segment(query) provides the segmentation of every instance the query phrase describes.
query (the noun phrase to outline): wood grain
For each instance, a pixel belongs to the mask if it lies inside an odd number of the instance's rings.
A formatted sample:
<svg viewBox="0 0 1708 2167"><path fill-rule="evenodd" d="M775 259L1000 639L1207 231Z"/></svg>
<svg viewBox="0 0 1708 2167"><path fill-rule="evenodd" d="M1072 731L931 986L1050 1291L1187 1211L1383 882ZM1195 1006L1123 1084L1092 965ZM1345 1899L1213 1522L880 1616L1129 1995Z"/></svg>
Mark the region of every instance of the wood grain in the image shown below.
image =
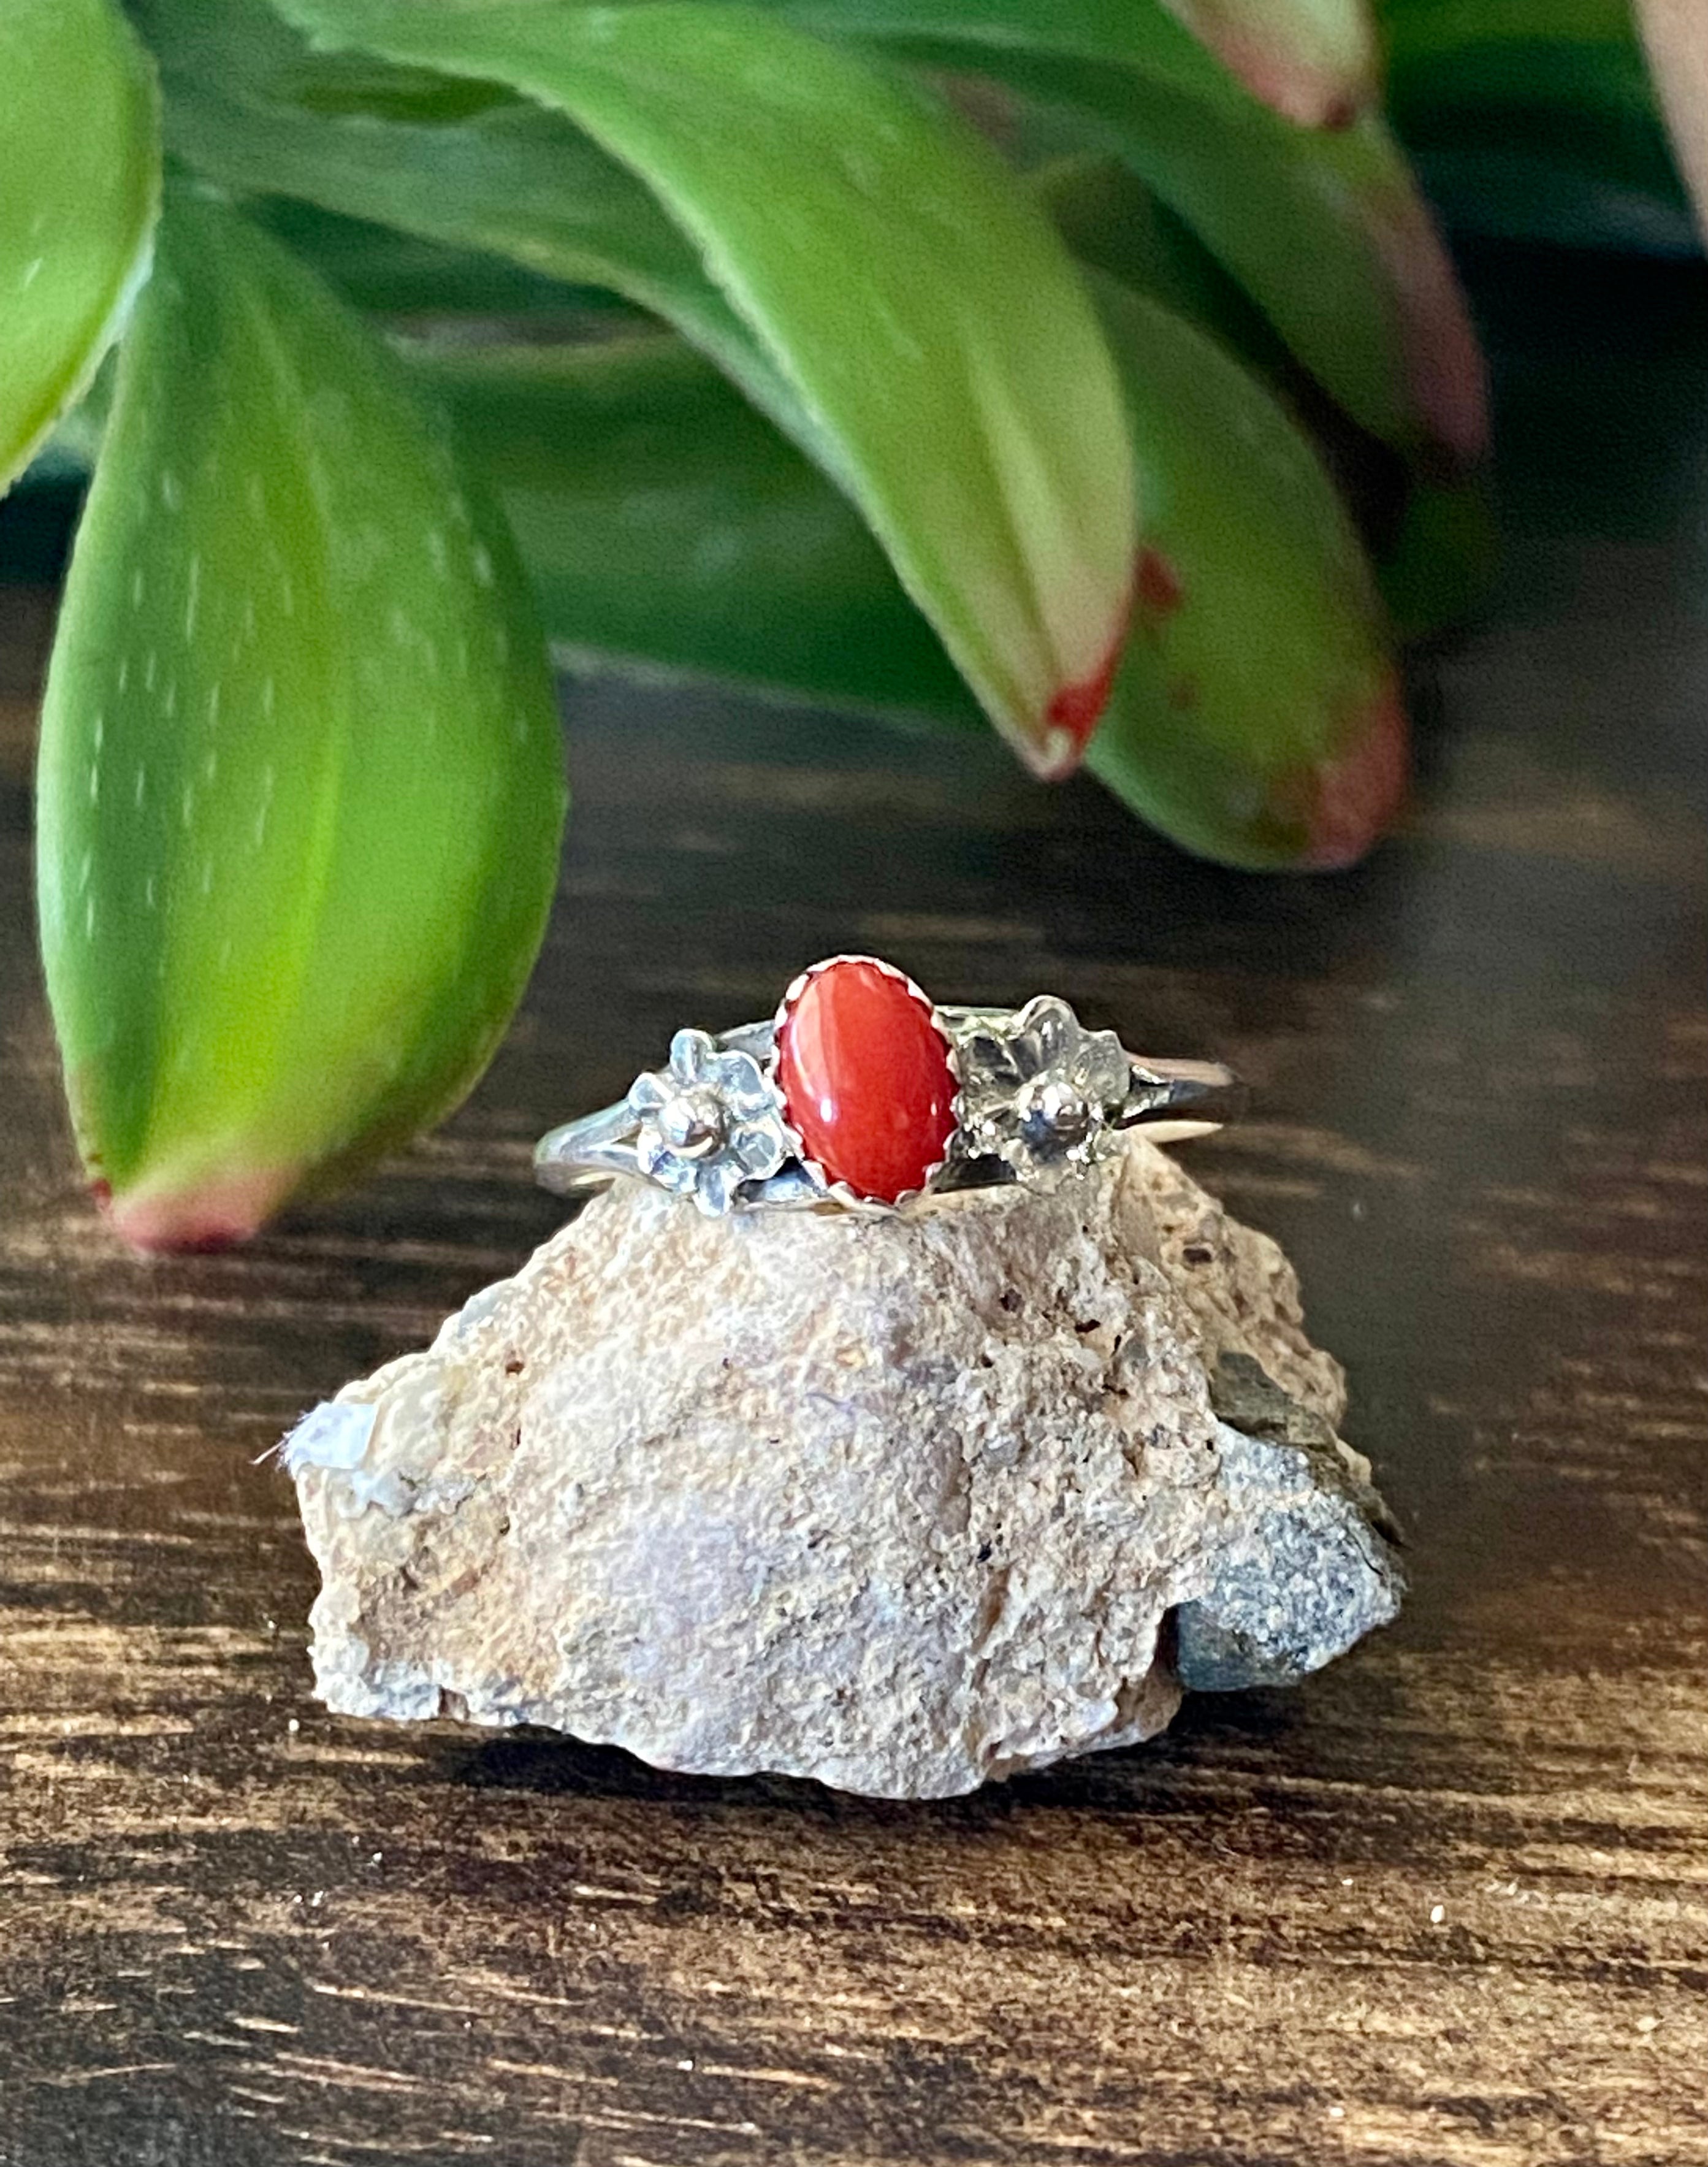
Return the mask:
<svg viewBox="0 0 1708 2167"><path fill-rule="evenodd" d="M27 743L47 611L39 593L5 598L0 667L0 2152L5 2167L235 2167L494 2160L510 2167L1356 2163L1708 2162L1708 641L1699 539L1708 501L1708 303L1699 273L1523 270L1491 258L1482 286L1498 349L1511 568L1492 620L1420 668L1425 777L1407 835L1353 876L1292 883L1218 874L1146 838L1090 785L1043 791L990 746L605 686L568 693L578 801L558 913L525 1015L478 1097L443 1135L351 1197L302 1211L247 1253L151 1264L116 1251L77 1182L29 930ZM554 1223L525 1175L538 1130L620 1089L677 1024L759 1015L802 961L843 946L879 948L946 999L1007 1000L1054 987L1141 1046L1226 1055L1256 1087L1251 1124L1192 1151L1194 1169L1297 1258L1317 1334L1350 1363L1358 1438L1409 1528L1416 1593L1400 1626L1299 1692L1193 1702L1168 1740L928 1809L861 1804L785 1783L675 1780L573 1743L334 1721L309 1698L304 1622L315 1584L285 1481L256 1457L315 1397L412 1343Z"/></svg>

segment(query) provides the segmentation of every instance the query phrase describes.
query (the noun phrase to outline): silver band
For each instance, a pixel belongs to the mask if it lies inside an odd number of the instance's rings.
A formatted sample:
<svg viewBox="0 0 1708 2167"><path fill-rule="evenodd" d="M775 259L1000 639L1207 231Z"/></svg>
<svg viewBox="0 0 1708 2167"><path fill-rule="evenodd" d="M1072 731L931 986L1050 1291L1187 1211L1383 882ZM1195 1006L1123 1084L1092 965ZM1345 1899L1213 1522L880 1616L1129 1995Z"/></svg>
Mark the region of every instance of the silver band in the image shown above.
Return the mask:
<svg viewBox="0 0 1708 2167"><path fill-rule="evenodd" d="M623 1100L553 1129L536 1147L535 1176L544 1187L569 1197L589 1196L621 1176L647 1179L688 1196L706 1211L838 1207L883 1213L917 1195L1022 1183L1039 1187L1117 1149L1124 1132L1141 1126L1159 1142L1208 1133L1237 1116L1245 1092L1232 1072L1219 1062L1138 1057L1122 1047L1113 1033L1086 1031L1065 1001L1043 995L1018 1010L937 1005L929 1012L945 1042L954 1081L955 1126L943 1159L928 1168L921 1188L891 1200L851 1194L806 1158L775 1081L778 1026L808 972L796 983L777 1016L717 1035L684 1030L673 1039L669 1069L641 1075Z"/></svg>

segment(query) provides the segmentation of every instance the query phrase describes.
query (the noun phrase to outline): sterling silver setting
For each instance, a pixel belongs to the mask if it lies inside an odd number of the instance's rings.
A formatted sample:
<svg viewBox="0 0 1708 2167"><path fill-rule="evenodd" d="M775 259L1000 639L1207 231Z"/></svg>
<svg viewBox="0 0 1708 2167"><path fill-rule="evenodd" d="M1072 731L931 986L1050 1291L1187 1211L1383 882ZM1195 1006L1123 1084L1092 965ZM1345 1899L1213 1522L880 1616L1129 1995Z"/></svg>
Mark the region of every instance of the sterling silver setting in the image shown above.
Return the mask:
<svg viewBox="0 0 1708 2167"><path fill-rule="evenodd" d="M536 1179L553 1192L579 1199L602 1190L621 1175L645 1180L693 1202L708 1216L759 1209L820 1209L880 1216L928 1204L935 1196L1016 1184L1044 1189L1123 1148L1128 1131L1141 1127L1158 1142L1209 1133L1238 1116L1245 1094L1235 1073L1219 1062L1142 1058L1128 1051L1113 1031L1087 1030L1066 1000L1040 994L1017 1010L934 1004L903 972L875 957L831 957L798 975L773 1017L714 1035L691 1028L674 1034L665 1068L640 1073L622 1100L550 1131L535 1148ZM954 1122L944 1156L926 1169L923 1184L888 1200L859 1195L807 1156L777 1079L778 1040L792 1004L812 977L838 962L874 965L919 1000L942 1039L955 1091L950 1104Z"/></svg>
<svg viewBox="0 0 1708 2167"><path fill-rule="evenodd" d="M1102 1152L1133 1088L1132 1061L1113 1031L1087 1031L1066 1001L1046 994L1034 998L1013 1016L975 1020L965 1027L960 1046L965 1076L961 1117L965 1156L997 1158L1010 1166L1019 1180L1043 1179L1089 1163Z"/></svg>
<svg viewBox="0 0 1708 2167"><path fill-rule="evenodd" d="M631 1087L625 1104L637 1123L633 1142L637 1172L676 1194L691 1195L700 1210L715 1216L732 1209L743 1184L775 1177L798 1147L785 1122L777 1094L759 1062L750 1052L726 1049L705 1031L684 1028L673 1036L669 1067L665 1071L642 1073Z"/></svg>

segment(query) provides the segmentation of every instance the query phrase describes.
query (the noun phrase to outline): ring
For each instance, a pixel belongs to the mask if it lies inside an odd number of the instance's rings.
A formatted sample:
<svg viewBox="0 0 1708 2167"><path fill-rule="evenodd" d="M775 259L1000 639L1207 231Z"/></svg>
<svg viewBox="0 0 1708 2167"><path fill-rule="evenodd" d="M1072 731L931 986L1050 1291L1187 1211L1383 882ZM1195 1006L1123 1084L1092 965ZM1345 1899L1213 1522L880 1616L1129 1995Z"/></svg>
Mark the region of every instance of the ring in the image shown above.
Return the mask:
<svg viewBox="0 0 1708 2167"><path fill-rule="evenodd" d="M552 1130L535 1149L536 1179L551 1190L578 1197L606 1188L618 1175L639 1178L692 1200L708 1216L755 1208L826 1208L887 1214L924 1195L1016 1183L1042 1189L1119 1148L1124 1132L1142 1126L1161 1141L1210 1132L1235 1117L1244 1094L1233 1072L1217 1062L1145 1059L1127 1052L1113 1031L1086 1030L1065 999L1039 995L1018 1009L936 1005L907 974L874 956L837 956L812 966L791 983L774 1018L715 1035L690 1028L674 1034L667 1068L640 1074L621 1102Z"/></svg>

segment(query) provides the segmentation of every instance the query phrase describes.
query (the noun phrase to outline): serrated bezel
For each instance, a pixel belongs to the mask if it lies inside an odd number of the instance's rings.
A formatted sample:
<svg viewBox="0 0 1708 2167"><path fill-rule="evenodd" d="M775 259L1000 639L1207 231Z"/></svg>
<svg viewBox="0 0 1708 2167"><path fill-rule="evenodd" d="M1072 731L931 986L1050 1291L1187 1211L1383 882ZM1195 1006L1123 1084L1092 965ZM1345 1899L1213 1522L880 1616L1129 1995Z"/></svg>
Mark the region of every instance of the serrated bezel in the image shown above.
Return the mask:
<svg viewBox="0 0 1708 2167"><path fill-rule="evenodd" d="M899 1211L930 1192L932 1184L949 1163L960 1130L963 1110L962 1077L958 1046L938 1007L910 975L882 958L868 954L845 952L823 958L800 972L785 989L772 1019L772 1045L765 1068L781 1113L785 1132L805 1174L828 1201L868 1216L886 1216ZM842 963L865 963L900 983L927 1015L944 1049L946 1062L955 1087L949 1105L953 1121L942 1157L928 1167L920 1184L891 1200L864 1196L843 1181L833 1180L822 1164L810 1157L790 1116L787 1097L777 1076L785 1023L809 983L827 970Z"/></svg>

